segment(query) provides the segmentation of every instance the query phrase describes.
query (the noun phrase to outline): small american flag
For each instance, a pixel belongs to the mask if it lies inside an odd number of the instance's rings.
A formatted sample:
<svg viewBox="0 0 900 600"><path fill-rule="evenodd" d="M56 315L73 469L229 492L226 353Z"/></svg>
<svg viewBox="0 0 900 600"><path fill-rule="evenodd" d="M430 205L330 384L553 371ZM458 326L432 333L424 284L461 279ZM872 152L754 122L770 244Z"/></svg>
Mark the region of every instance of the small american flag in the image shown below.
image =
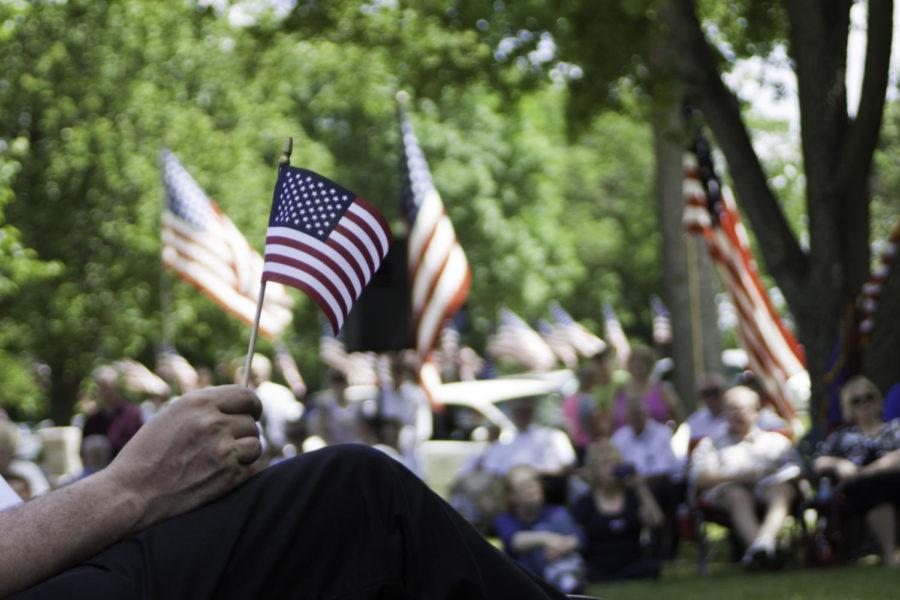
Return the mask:
<svg viewBox="0 0 900 600"><path fill-rule="evenodd" d="M250 325L254 322L263 262L262 258L248 243L239 230L191 176L171 152L163 150L160 157L167 200L162 217L162 261L164 266L198 289L228 312ZM275 338L291 323L293 299L282 285L269 286L260 318L259 331L268 338Z"/></svg>
<svg viewBox="0 0 900 600"><path fill-rule="evenodd" d="M715 172L709 145L702 135L698 135L692 148L685 154L683 194L686 202L683 221L688 231L702 235L722 280L732 299L738 315L738 337L747 354L750 368L758 377L767 395L780 415L791 422L795 416L789 382L792 378L808 378L801 348L776 311L761 280L737 209Z"/></svg>
<svg viewBox="0 0 900 600"><path fill-rule="evenodd" d="M549 308L556 327L563 333L570 344L580 355L589 358L603 351L606 347L606 343L578 322L556 302L552 302Z"/></svg>
<svg viewBox="0 0 900 600"><path fill-rule="evenodd" d="M538 332L556 356L566 367L571 369L577 366L578 360L578 353L571 344L565 331L550 324L548 321L542 319L537 322L537 330Z"/></svg>
<svg viewBox="0 0 900 600"><path fill-rule="evenodd" d="M653 315L652 328L652 334L654 342L659 346L667 346L672 340L672 326L670 314L667 308L661 299L654 294L651 298L651 307Z"/></svg>
<svg viewBox="0 0 900 600"><path fill-rule="evenodd" d="M326 178L308 170L282 165L279 169L266 240L263 280L278 282L304 291L319 305L336 334L364 288L378 269L387 253L392 239L388 224L378 211L360 197Z"/></svg>
<svg viewBox="0 0 900 600"><path fill-rule="evenodd" d="M456 236L454 228L444 209L443 203L432 179L429 168L410 121L401 104L400 115L403 150L404 184L403 208L409 226L408 255L416 347L421 357L427 356L437 345L444 322L453 316L465 302L471 283L471 271L465 254Z"/></svg>
<svg viewBox="0 0 900 600"><path fill-rule="evenodd" d="M500 323L495 334L488 339L488 351L495 359L512 361L526 368L539 371L551 370L556 365L556 356L541 336L520 317L508 308L502 308L500 312Z"/></svg>
<svg viewBox="0 0 900 600"><path fill-rule="evenodd" d="M620 366L624 366L626 364L631 351L630 344L613 307L609 302L605 302L603 307L606 338L615 350L617 355L617 360Z"/></svg>

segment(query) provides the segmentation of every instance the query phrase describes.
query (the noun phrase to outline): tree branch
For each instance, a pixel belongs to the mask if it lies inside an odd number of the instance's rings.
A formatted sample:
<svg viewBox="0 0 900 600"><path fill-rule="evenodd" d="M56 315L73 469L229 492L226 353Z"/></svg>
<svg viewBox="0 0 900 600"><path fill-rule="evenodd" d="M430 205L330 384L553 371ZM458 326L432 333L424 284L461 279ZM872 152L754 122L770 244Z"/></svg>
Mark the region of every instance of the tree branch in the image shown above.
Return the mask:
<svg viewBox="0 0 900 600"><path fill-rule="evenodd" d="M689 95L701 109L727 159L741 208L746 214L758 239L767 266L791 305L797 307L804 299L804 281L807 271L807 258L792 231L770 187L743 121L737 99L721 79L715 57L702 31L692 0L670 0L662 5L661 15L669 23L675 43L677 65Z"/></svg>
<svg viewBox="0 0 900 600"><path fill-rule="evenodd" d="M856 119L850 126L839 164L837 180L842 183L856 177L868 179L873 153L877 143L881 127L887 87L889 78L889 70L892 42L893 14L893 0L869 0L868 8L867 44L862 89Z"/></svg>

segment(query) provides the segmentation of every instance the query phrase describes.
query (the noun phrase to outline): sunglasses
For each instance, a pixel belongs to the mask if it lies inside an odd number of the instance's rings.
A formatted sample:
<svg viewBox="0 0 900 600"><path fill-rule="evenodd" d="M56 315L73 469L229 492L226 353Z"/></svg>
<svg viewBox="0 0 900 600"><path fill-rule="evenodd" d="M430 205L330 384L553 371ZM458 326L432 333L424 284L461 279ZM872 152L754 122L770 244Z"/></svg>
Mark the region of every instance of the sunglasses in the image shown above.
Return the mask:
<svg viewBox="0 0 900 600"><path fill-rule="evenodd" d="M868 393L858 396L854 397L849 400L849 404L852 406L858 406L864 404L870 403L875 401L875 397L873 393Z"/></svg>
<svg viewBox="0 0 900 600"><path fill-rule="evenodd" d="M713 388L707 388L699 390L702 396L715 396L721 394L721 389L717 387Z"/></svg>

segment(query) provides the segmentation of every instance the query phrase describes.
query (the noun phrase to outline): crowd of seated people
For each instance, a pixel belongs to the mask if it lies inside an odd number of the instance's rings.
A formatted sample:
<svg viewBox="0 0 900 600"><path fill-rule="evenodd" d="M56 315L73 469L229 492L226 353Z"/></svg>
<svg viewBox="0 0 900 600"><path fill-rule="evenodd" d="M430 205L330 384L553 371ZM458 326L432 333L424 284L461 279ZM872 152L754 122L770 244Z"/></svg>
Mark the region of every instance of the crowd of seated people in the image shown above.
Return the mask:
<svg viewBox="0 0 900 600"><path fill-rule="evenodd" d="M761 404L760 393L745 385L731 385L719 374L705 374L697 379L698 410L683 420L690 432L690 455L676 453L672 439L684 416L683 405L669 384L654 380L651 355L639 347L621 372L612 368L614 356L606 349L578 372L578 390L560 402L566 429L535 422L537 397L512 401L509 412L515 435L501 439L493 430L487 449L462 467L450 502L486 535L499 538L507 552L528 569L568 592L582 590L586 582L659 577L664 561L673 557L677 546L679 509L692 502L723 514L740 548L739 555L748 569L781 568L788 557L781 530L801 498L802 477L828 491L837 508L828 517L845 524L856 518L868 526L885 565L895 566L897 511L900 494L900 419L884 421L882 396L873 382L859 376L848 381L841 391L842 409L848 424L820 442L815 460L803 462L796 449L787 423ZM347 398L347 376L337 371L326 372L326 390L299 399L290 388L273 382L271 362L257 355L249 378L262 403L265 464L303 451L303 437L317 435L323 444L364 443L380 449L422 477L421 443L430 436L431 416L427 398L415 381L415 370L395 356L390 375L366 403ZM121 391L121 375L110 365L95 370L88 387L94 408L83 417L82 470L51 483L65 485L103 469L143 423L175 399L163 402L144 415ZM17 447L18 427L0 417L0 474L26 499L46 492L51 486L37 465L24 459Z"/></svg>
<svg viewBox="0 0 900 600"><path fill-rule="evenodd" d="M895 565L896 512L900 495L900 419L884 422L879 390L866 378L851 379L841 392L848 426L820 442L815 460L800 456L790 424L765 405L752 379L744 376L731 386L719 374L705 374L697 379L698 409L684 420L690 440L688 454L677 454L673 440L681 405L663 399L672 393L662 384L613 385L609 373L597 378L597 365L607 366L608 354L578 372L578 390L562 400L561 407L571 444L561 443L558 430L534 424L526 401L516 420L517 434L513 442L496 440L463 470L457 484L476 473L484 477L479 490L491 490L486 473L503 477L508 502L506 510L484 533L499 536L508 552L536 573L547 568L546 558L559 556L550 546L582 555L585 581L659 577L664 560L674 556L679 508L696 507L717 515L730 530L737 557L749 570L782 569L792 555L786 544L795 539L784 529L792 516L801 518L817 478L828 478L844 519L856 514L868 523L886 566ZM565 530L567 542L543 533L522 538L534 542L527 553L511 541L509 530L544 531L543 516L551 515L568 525L570 516L580 530ZM566 476L570 482L562 499L554 496L553 479ZM631 369L639 378L649 371L639 354ZM592 386L599 379L604 383L600 394L593 395ZM545 493L538 494L535 482L542 481ZM532 505L522 500L531 493ZM535 563L535 552L545 560Z"/></svg>

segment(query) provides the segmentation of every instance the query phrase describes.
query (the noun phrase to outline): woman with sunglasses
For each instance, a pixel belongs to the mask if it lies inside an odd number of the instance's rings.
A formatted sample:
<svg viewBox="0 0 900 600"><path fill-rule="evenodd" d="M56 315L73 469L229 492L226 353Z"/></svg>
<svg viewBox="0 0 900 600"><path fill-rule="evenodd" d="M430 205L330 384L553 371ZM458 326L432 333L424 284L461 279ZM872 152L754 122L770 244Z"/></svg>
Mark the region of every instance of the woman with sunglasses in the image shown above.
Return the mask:
<svg viewBox="0 0 900 600"><path fill-rule="evenodd" d="M900 504L900 418L885 422L882 418L882 397L877 387L865 377L857 376L849 380L841 390L840 397L843 413L850 426L832 433L821 445L814 463L814 471L819 476L833 478L837 484L837 490L846 501L847 509L854 514L864 515L880 547L884 566L897 566L895 555L896 543L897 509Z"/></svg>

